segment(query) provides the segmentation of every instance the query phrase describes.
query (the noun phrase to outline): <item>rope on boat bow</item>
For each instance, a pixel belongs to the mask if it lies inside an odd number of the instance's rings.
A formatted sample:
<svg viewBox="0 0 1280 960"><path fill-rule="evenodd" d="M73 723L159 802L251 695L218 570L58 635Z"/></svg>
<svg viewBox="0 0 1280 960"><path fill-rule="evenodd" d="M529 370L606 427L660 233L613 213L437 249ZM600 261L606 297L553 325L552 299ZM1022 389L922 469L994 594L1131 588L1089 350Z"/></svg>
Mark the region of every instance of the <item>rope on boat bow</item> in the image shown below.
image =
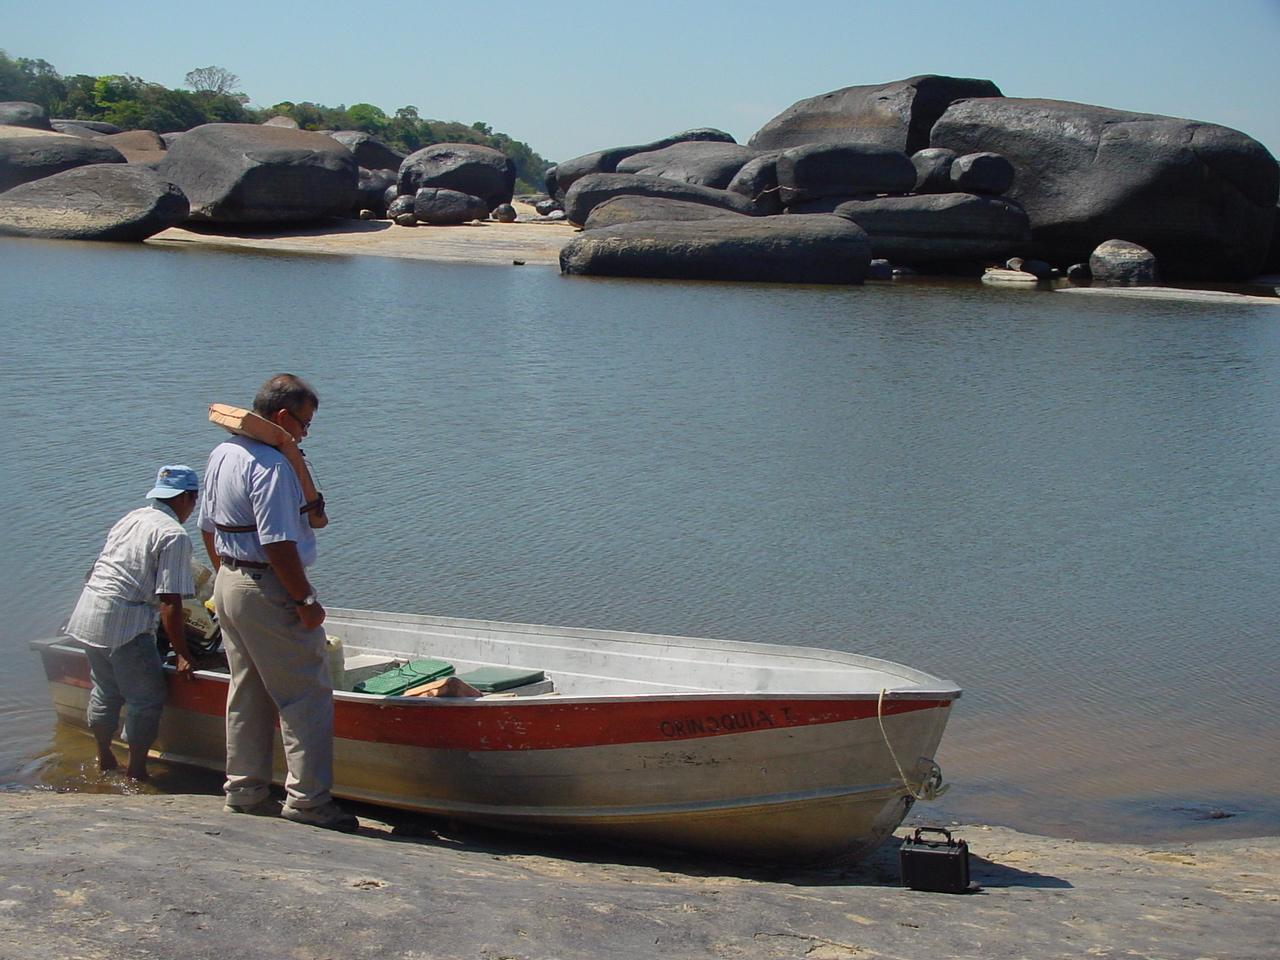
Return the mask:
<svg viewBox="0 0 1280 960"><path fill-rule="evenodd" d="M898 772L900 779L910 795L917 801L932 801L949 790L950 784L943 784L941 770L937 763L929 758L921 757L920 760L928 764L928 772L922 777L919 787L913 787L906 775L887 734L883 720L883 706L887 688L881 688L877 703L877 717L882 737Z"/></svg>

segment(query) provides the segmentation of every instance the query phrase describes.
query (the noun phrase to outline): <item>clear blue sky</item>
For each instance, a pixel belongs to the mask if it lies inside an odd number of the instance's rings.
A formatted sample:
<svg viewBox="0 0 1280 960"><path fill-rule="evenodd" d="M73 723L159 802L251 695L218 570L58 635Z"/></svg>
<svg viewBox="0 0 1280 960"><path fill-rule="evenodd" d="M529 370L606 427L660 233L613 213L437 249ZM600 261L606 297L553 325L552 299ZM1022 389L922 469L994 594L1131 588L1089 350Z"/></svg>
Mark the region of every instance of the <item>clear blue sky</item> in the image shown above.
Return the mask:
<svg viewBox="0 0 1280 960"><path fill-rule="evenodd" d="M862 2L855 0L744 2L652 0L639 4L491 0L481 3L224 0L220 3L62 0L44 9L27 0L0 0L0 47L13 57L45 58L64 74L130 73L167 86L180 86L190 68L215 64L233 71L255 106L300 99L331 105L370 102L389 112L412 103L423 117L488 123L556 161L612 145L641 142L694 126L719 126L743 142L767 120L799 99L847 86L933 73L993 79L1007 96L1065 99L1215 122L1245 131L1280 157L1280 0L1074 0L1070 3Z"/></svg>

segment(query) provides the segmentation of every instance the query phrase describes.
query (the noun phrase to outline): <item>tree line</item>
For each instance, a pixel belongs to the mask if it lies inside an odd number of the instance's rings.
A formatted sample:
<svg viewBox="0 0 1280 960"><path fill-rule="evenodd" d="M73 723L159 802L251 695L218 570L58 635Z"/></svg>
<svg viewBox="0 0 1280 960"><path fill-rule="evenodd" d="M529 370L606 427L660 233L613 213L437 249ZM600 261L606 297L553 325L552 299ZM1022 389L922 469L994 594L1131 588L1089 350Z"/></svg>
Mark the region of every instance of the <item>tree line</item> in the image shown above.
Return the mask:
<svg viewBox="0 0 1280 960"><path fill-rule="evenodd" d="M14 100L38 103L50 117L110 122L126 130L145 129L159 133L180 132L209 122L259 123L276 116L288 116L307 130L360 130L407 154L440 142L472 143L496 148L511 158L517 168L517 192L535 192L545 189L544 173L552 164L523 143L480 122L471 124L422 118L416 106L402 106L389 115L375 105L364 103L332 107L310 102L283 102L267 107L253 107L244 93L237 90L239 78L226 69L214 66L195 68L184 77L186 87L172 89L129 75L62 75L44 59L12 58L0 49L0 101Z"/></svg>

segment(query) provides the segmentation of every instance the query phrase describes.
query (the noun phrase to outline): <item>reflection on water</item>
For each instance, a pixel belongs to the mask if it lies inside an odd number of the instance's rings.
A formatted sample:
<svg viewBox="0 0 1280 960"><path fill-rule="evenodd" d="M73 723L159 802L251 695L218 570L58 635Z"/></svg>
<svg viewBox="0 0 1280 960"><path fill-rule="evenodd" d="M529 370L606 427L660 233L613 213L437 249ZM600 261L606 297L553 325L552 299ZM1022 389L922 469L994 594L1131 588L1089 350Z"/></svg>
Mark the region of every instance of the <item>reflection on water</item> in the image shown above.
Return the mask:
<svg viewBox="0 0 1280 960"><path fill-rule="evenodd" d="M217 435L203 420L208 401L246 403L265 375L285 369L312 377L323 400L308 446L336 521L324 533L316 580L332 605L832 647L899 660L955 680L965 689L938 758L955 787L934 810L959 818L1090 837L1221 836L1280 831L1280 791L1265 773L1280 726L1280 610L1280 314L1272 307L1103 300L948 283L839 289L571 280L540 270L0 241L6 303L0 364L0 525L0 605L6 621L0 682L0 782L86 784L97 776L73 768L92 753L56 736L38 661L25 644L58 628L107 529L148 487L158 463L184 461L201 468ZM1238 816L1209 821L1194 816L1217 808Z"/></svg>

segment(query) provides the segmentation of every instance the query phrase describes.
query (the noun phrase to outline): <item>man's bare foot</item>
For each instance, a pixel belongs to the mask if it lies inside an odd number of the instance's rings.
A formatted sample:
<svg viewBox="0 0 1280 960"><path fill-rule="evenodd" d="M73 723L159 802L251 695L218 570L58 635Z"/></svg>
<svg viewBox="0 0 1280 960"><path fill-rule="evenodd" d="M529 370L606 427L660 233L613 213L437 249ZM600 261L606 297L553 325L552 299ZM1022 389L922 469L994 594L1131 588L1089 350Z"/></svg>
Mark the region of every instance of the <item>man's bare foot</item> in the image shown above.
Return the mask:
<svg viewBox="0 0 1280 960"><path fill-rule="evenodd" d="M148 773L145 768L139 770L130 767L126 774L128 778L136 782L150 782L150 778Z"/></svg>
<svg viewBox="0 0 1280 960"><path fill-rule="evenodd" d="M113 753L109 751L104 754L99 754L97 761L99 771L104 773L113 771L118 769L119 764Z"/></svg>

